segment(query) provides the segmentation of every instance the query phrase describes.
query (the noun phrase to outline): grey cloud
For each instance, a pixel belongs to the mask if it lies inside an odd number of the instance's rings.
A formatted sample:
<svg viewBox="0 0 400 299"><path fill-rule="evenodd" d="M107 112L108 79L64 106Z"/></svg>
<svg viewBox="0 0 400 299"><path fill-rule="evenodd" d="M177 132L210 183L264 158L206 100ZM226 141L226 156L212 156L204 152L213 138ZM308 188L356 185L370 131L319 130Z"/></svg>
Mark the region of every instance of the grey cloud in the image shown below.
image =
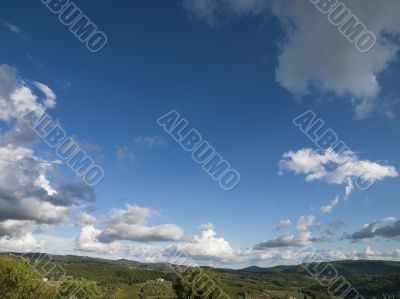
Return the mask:
<svg viewBox="0 0 400 299"><path fill-rule="evenodd" d="M330 237L326 235L317 237L313 236L310 232L301 232L296 235L286 235L280 236L270 240L262 242L256 245L253 249L260 250L270 248L293 247L299 247L306 246L312 243L326 242L330 241Z"/></svg>
<svg viewBox="0 0 400 299"><path fill-rule="evenodd" d="M0 237L7 236L20 236L25 234L29 232L29 229L32 223L28 221L27 221L5 220L7 221L0 221Z"/></svg>
<svg viewBox="0 0 400 299"><path fill-rule="evenodd" d="M70 183L65 183L61 184L59 188L59 192L66 196L68 198L70 198L78 200L83 200L87 201L92 202L96 201L96 194L94 189L88 186L82 182L78 182L76 183L68 182Z"/></svg>
<svg viewBox="0 0 400 299"><path fill-rule="evenodd" d="M376 237L381 237L391 239L398 239L400 236L400 220L397 220L392 223L382 226L383 220L378 220L380 221L375 221L367 225L363 228L357 231L350 235L345 235L345 239L354 241L358 241L366 239L370 239Z"/></svg>
<svg viewBox="0 0 400 299"><path fill-rule="evenodd" d="M154 215L158 214L154 211L149 209L136 206L127 205L126 210L120 210L116 209L111 212L110 218L105 229L101 233L98 238L100 242L109 243L118 240L141 241L145 242L156 241L175 241L180 240L183 236L183 230L179 227L173 224L167 224L155 226L151 226L147 224L149 218Z"/></svg>
<svg viewBox="0 0 400 299"><path fill-rule="evenodd" d="M0 227L1 234L14 235L18 230L23 231L28 225L53 224L61 223L69 218L72 206L77 205L78 200L95 201L94 191L86 189L82 185L66 184L62 185L59 191L52 188L51 175L58 170L59 161L50 161L42 158L31 148L37 139L33 133L23 122L20 117L28 112L34 111L43 112L56 105L56 96L52 90L44 84L33 81L26 82L18 76L16 69L7 65L0 65L0 119L3 123L3 135L0 139ZM40 92L39 96L34 92Z"/></svg>
<svg viewBox="0 0 400 299"><path fill-rule="evenodd" d="M17 122L17 123L12 130L5 133L0 140L0 146L5 146L9 144L13 144L15 146L29 146L33 144L39 140L39 138L37 134L29 127L25 124L21 122Z"/></svg>

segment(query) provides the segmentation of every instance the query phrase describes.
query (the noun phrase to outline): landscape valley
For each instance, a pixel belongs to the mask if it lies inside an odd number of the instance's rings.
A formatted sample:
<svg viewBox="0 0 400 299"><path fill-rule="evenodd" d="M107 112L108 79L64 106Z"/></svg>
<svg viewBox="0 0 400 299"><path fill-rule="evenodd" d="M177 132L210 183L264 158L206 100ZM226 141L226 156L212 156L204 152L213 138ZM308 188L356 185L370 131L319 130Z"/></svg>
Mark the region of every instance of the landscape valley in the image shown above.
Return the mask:
<svg viewBox="0 0 400 299"><path fill-rule="evenodd" d="M323 285L310 275L302 265L294 266L279 266L270 268L252 267L236 270L205 267L195 268L159 263L144 263L122 259L112 260L68 255L64 256L36 253L32 254L4 253L0 258L0 298L27 299L55 298L63 291L65 298L109 298L124 299L147 298L281 298L333 298L328 290L338 286ZM338 271L336 272L365 298L400 298L400 262L358 260L356 261L337 261L328 264ZM194 282L200 276L208 278L203 283L203 290L197 289L190 282ZM319 281L328 281L330 277L319 277ZM322 263L319 267L325 269L328 263Z"/></svg>

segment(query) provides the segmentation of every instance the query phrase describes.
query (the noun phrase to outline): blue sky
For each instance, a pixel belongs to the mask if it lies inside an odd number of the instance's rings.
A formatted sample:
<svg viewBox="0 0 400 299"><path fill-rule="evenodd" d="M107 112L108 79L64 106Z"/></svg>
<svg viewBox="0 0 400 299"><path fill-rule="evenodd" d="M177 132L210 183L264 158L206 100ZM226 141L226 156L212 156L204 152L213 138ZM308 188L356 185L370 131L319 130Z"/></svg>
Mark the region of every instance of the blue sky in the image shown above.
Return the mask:
<svg viewBox="0 0 400 299"><path fill-rule="evenodd" d="M50 194L36 198L38 204L47 203L56 216L50 220L27 209L33 195L27 192L12 211L6 204L6 198L0 199L4 211L0 218L0 245L3 250L41 250L53 253L71 253L115 258L122 257L140 260L157 260L153 253L168 245L175 246L200 263L238 267L253 264L265 266L296 262L293 255L304 247L311 245L325 254L327 259L361 258L399 259L400 228L398 174L399 127L398 86L399 65L397 59L399 24L391 11L396 11L399 3L391 1L374 23L369 13L376 10L373 1L362 7L355 1L348 3L351 9L379 39L377 45L367 53L361 53L308 1L291 2L227 0L223 8L217 1L139 1L114 4L104 1L95 4L77 0L75 4L107 35L108 42L99 53L91 53L41 1L2 1L0 14L1 58L1 105L16 105L12 94L25 86L39 97L28 103L38 107L45 93L32 82L42 82L56 94L56 105L45 109L104 169L105 179L92 190L84 186L80 177L62 163L50 163L60 159L40 138L28 144L6 138L8 132L16 132L21 125L14 106L1 115L3 156L39 158L37 171L30 174L33 182L42 174L58 195L71 199L68 205L57 204ZM231 191L224 191L155 121L172 110L177 110L240 174L240 184ZM322 151L291 122L307 110L312 111L350 147L356 159L350 163L363 163L373 175L373 187L366 191L354 189L346 200L345 191L349 180L357 179L358 173L335 173L334 168L345 164L337 161L349 155ZM15 170L19 164L11 158L2 164L0 193L16 195L18 190L31 189ZM320 211L337 196L341 199L329 213ZM51 169L43 171L43 161L48 161ZM309 174L316 174L319 178L306 180ZM95 196L96 200L87 200L83 194ZM11 189L9 181L21 184ZM79 190L80 196L72 196L72 190ZM365 232L365 237L358 238L356 232ZM35 192L46 190L42 183ZM38 206L45 214L47 205Z"/></svg>

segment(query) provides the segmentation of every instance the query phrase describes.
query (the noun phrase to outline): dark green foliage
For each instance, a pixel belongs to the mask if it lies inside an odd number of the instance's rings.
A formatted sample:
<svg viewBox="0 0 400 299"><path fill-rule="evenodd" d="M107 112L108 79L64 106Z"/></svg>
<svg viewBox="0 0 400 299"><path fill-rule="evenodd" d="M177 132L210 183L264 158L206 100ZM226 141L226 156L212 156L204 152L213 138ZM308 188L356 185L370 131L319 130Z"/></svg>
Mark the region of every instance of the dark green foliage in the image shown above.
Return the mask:
<svg viewBox="0 0 400 299"><path fill-rule="evenodd" d="M382 261L378 261L358 260L356 261L350 260L348 261L344 261L330 262L341 275L347 278L353 277L357 277L363 275L381 275L391 273L400 273L400 262ZM274 274L278 273L287 274L293 274L308 275L307 271L303 267L299 265L300 266L279 266L270 268L252 267L245 268L238 271L242 272L253 273ZM321 263L319 268L322 268L329 263Z"/></svg>
<svg viewBox="0 0 400 299"><path fill-rule="evenodd" d="M162 299L176 298L176 296L173 287L172 282L168 281L147 281L141 290L139 294L139 297L143 299L148 298L164 298Z"/></svg>
<svg viewBox="0 0 400 299"><path fill-rule="evenodd" d="M387 274L389 275L375 276L366 276L350 279L349 278L349 283L362 295L366 298L371 298L373 297L382 298L385 293L387 298L398 298L400 294L400 274ZM314 286L310 288L310 292L319 293L326 293L326 288L319 286Z"/></svg>
<svg viewBox="0 0 400 299"><path fill-rule="evenodd" d="M181 277L177 279L174 283L174 288L178 298L181 299L199 299L203 298L205 299L226 298L226 294L228 293L228 289L216 273L209 269L199 267L195 268L191 268L186 270Z"/></svg>
<svg viewBox="0 0 400 299"><path fill-rule="evenodd" d="M79 279L67 279L62 283L60 285L58 289L60 294L63 298L67 298L74 299L78 299L101 298L102 294L98 286L97 286L96 282L81 278Z"/></svg>

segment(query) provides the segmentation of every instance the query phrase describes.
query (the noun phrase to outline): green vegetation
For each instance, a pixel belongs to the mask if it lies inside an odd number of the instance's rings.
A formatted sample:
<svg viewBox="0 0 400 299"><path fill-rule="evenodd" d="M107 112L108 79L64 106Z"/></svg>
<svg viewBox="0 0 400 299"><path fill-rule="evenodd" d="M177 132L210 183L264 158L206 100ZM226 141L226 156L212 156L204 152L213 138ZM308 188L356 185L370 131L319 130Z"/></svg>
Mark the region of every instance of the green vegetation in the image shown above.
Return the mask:
<svg viewBox="0 0 400 299"><path fill-rule="evenodd" d="M145 285L143 284L138 284L131 286L127 287L116 295L116 299L138 299L139 297L139 293L143 287Z"/></svg>
<svg viewBox="0 0 400 299"><path fill-rule="evenodd" d="M153 298L164 298L162 299L176 298L176 297L172 284L172 282L168 281L162 281L158 280L160 281L149 281L145 283L139 294L139 298L143 299L146 298L150 299Z"/></svg>
<svg viewBox="0 0 400 299"><path fill-rule="evenodd" d="M2 256L4 257L0 257L0 298L9 299L39 299L37 298L56 299L60 295L66 298L80 299L93 298L99 298L101 294L100 290L97 286L96 282L80 278L81 279L71 279L66 277L61 282L53 281L51 284L43 278L29 266L28 262L21 258L9 257ZM58 282L59 288L54 287Z"/></svg>
<svg viewBox="0 0 400 299"><path fill-rule="evenodd" d="M208 299L219 298L226 294L230 294L228 287L224 284L218 275L210 269L202 268L192 268L185 271L182 276L175 281L173 286L177 295L178 299L202 299L200 298Z"/></svg>
<svg viewBox="0 0 400 299"><path fill-rule="evenodd" d="M56 299L59 294L72 299L90 298L109 299L168 299L227 298L218 295L225 294L231 298L271 299L275 298L320 299L326 299L331 298L327 292L327 288L320 285L300 266L283 266L266 269L257 267L252 267L241 270L215 269L207 267L186 269L179 279L168 264L146 264L125 260L116 261L72 256L52 256L45 260L32 260L7 254L0 257L0 299ZM400 295L400 263L396 262L372 261L343 261L331 263L339 273L345 277L364 298L392 298Z"/></svg>
<svg viewBox="0 0 400 299"><path fill-rule="evenodd" d="M37 274L28 267L27 263L19 259L18 260L7 257L0 257L0 298L24 299L48 298L50 299L55 298L56 294L54 289L52 288L40 278L38 274Z"/></svg>

